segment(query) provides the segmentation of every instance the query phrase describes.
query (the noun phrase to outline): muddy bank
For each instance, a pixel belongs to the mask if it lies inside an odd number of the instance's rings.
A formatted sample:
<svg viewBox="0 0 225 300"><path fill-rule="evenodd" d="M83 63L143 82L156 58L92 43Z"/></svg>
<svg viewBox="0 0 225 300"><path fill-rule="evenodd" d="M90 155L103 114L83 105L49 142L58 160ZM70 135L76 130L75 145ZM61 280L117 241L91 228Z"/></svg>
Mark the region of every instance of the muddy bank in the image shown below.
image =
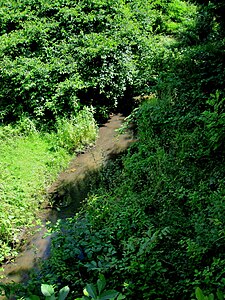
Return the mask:
<svg viewBox="0 0 225 300"><path fill-rule="evenodd" d="M78 210L82 202L86 197L89 191L88 187L92 176L99 169L112 157L125 151L128 146L132 143L133 139L132 133L128 132L122 135L117 134L116 129L120 128L123 122L124 118L121 114L112 115L108 122L99 129L99 136L96 142L95 146L85 152L80 154L73 160L71 162L67 170L59 174L58 180L50 187L48 191L52 201L59 209L47 209L43 215L43 224L40 228L40 231L35 234L24 248L20 255L16 258L15 262L3 266L5 279L0 280L5 283L26 281L29 275L29 271L37 266L40 259L46 259L50 252L50 236L43 238L43 236L47 230L45 226L47 221L54 223L58 219L64 219L73 216Z"/></svg>

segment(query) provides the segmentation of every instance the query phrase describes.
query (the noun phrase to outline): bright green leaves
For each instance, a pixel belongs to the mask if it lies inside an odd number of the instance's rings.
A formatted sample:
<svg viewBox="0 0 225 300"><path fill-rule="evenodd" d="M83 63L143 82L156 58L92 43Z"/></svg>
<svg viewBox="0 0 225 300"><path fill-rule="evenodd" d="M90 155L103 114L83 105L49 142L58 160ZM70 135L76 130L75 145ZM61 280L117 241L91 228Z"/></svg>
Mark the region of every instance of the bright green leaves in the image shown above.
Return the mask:
<svg viewBox="0 0 225 300"><path fill-rule="evenodd" d="M53 286L46 284L42 284L41 287L41 291L43 295L44 295L46 300L65 300L67 296L68 295L70 290L68 286L66 286L61 289L60 290L57 297L55 294L55 292Z"/></svg>
<svg viewBox="0 0 225 300"><path fill-rule="evenodd" d="M206 295L205 296L203 292L198 286L195 291L195 295L197 300L223 300L224 298L224 294L219 290L217 290L216 294L217 298L214 297L214 293L213 295L212 293L207 296Z"/></svg>
<svg viewBox="0 0 225 300"><path fill-rule="evenodd" d="M84 107L77 115L70 119L63 118L56 121L55 130L47 134L40 134L36 128L36 124L27 117L22 116L20 120L16 126L9 125L0 127L0 196L1 200L0 213L0 263L10 257L14 256L23 236L21 234L21 228L32 225L37 211L40 206L46 199L46 189L50 185L57 175L67 164L71 157L68 153L74 153L75 150L79 151L86 146L94 143L97 135L97 127L93 116L93 112L90 108Z"/></svg>
<svg viewBox="0 0 225 300"><path fill-rule="evenodd" d="M106 281L104 275L100 274L97 283L97 290L96 287L94 284L87 284L84 290L83 291L84 296L82 298L78 298L75 300L121 300L125 298L122 294L114 290L104 290L106 285Z"/></svg>
<svg viewBox="0 0 225 300"><path fill-rule="evenodd" d="M104 276L101 274L100 273L99 279L97 281L97 285L99 294L101 294L104 289L106 285L106 281Z"/></svg>
<svg viewBox="0 0 225 300"><path fill-rule="evenodd" d="M54 288L51 286L46 284L42 284L41 286L41 290L42 294L46 297L51 297L54 293Z"/></svg>
<svg viewBox="0 0 225 300"><path fill-rule="evenodd" d="M55 133L52 134L54 143L52 146L53 150L61 147L66 149L70 152L75 150L82 149L83 146L87 145L91 145L95 140L97 136L97 127L95 121L93 117L93 111L89 107L84 107L76 116L69 119L64 118L60 119L57 119L56 124L56 133L57 141L54 140Z"/></svg>
<svg viewBox="0 0 225 300"><path fill-rule="evenodd" d="M79 75L77 73L76 64L74 63L69 64L65 61L55 58L51 58L48 62L44 63L40 58L30 58L20 57L13 61L6 59L1 63L1 70L0 72L2 79L0 84L1 90L0 98L2 99L0 107L4 113L3 120L6 118L6 115L11 118L20 117L23 112L27 113L38 121L50 122L60 116L66 116L75 115L79 108L79 102L77 96L77 92L83 85Z"/></svg>
<svg viewBox="0 0 225 300"><path fill-rule="evenodd" d="M97 297L97 294L95 286L92 284L87 284L86 288L84 290L84 292L83 290L85 296L89 296L94 299L98 298Z"/></svg>
<svg viewBox="0 0 225 300"><path fill-rule="evenodd" d="M25 119L23 125L21 119L21 131L11 128L7 129L4 138L1 138L1 133L4 134L4 129L0 128L0 136L1 140L0 149L0 196L2 204L0 208L0 250L1 254L0 259L0 263L5 259L14 256L23 236L21 235L22 229L26 226L30 226L34 222L35 214L41 204L45 200L46 194L45 189L56 177L61 168L66 166L70 158L67 152L59 149L55 152L50 151L51 144L46 139L42 137L36 132L31 133L29 124L25 124ZM27 134L26 129L30 133L29 138L21 135Z"/></svg>
<svg viewBox="0 0 225 300"><path fill-rule="evenodd" d="M96 106L96 117L107 116L109 111L115 109L120 101L124 101L125 96L130 97L134 86L146 85L143 81L149 81L144 73L137 69L145 69L150 62L147 58L152 56L151 50L143 53L149 40L149 34L163 31L165 27L163 13L167 11L168 5L166 1L161 1L149 3L149 1L131 1L127 2L111 0L87 1L61 1L53 0L49 2L28 0L11 3L7 1L0 6L2 33L0 37L0 57L2 57L1 67L0 104L1 115L3 122L16 119L24 112L34 118L40 123L51 125L59 117L69 117L75 115L81 104ZM137 93L141 92L138 87Z"/></svg>
<svg viewBox="0 0 225 300"><path fill-rule="evenodd" d="M68 295L70 290L68 286L66 286L60 289L60 290L58 293L58 295L56 295L54 287L51 285L46 284L42 284L41 286L41 290L42 294L45 298L45 300L64 300L66 299ZM27 298L24 299L29 300L40 300L41 298L41 297L34 295L32 295Z"/></svg>

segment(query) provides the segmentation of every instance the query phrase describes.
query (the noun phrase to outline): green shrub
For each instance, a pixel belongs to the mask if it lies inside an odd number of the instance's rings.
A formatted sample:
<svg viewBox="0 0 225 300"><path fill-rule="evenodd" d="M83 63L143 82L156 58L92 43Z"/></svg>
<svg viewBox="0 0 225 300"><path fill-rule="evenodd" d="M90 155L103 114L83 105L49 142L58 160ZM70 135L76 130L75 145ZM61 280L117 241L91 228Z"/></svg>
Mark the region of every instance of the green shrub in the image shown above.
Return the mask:
<svg viewBox="0 0 225 300"><path fill-rule="evenodd" d="M76 91L82 83L79 78L79 75L75 76L75 63L65 65L65 62L54 59L47 63L43 63L40 59L34 58L25 58L19 57L13 61L6 59L2 62L1 77L2 75L1 88L1 104L2 112L1 116L3 121L7 118L10 120L18 119L24 113L29 115L37 120L41 126L41 121L51 123L58 117L74 115L77 111L79 107L79 103L76 95ZM58 84L57 81L62 75L60 74L64 73L64 77L68 75L73 71L73 76L68 82L67 78Z"/></svg>
<svg viewBox="0 0 225 300"><path fill-rule="evenodd" d="M23 112L37 119L39 124L46 123L51 126L58 118L75 116L81 105L92 105L96 107L96 116L100 117L117 107L118 102L129 102L132 95L149 89L149 84L156 83L157 69L151 64L159 45L157 38L150 36L167 31L167 22L177 14L177 19L172 21L178 22L181 28L194 13L193 7L190 12L182 1L156 1L129 1L125 3L121 1L81 1L77 3L70 1L60 1L54 0L48 3L41 1L34 2L30 1L10 2L6 1L0 5L1 22L0 27L0 39L1 75L0 96L1 120L5 122L18 119ZM161 43L160 50L165 46ZM155 64L161 64L161 60ZM105 107L104 112L101 107Z"/></svg>
<svg viewBox="0 0 225 300"><path fill-rule="evenodd" d="M167 99L150 98L135 112L138 134L138 142L132 145L127 155L117 161L109 163L98 175L86 203L80 213L72 219L58 223L53 230L56 234L53 240L52 254L41 274L42 280L46 280L51 284L57 280L71 287L72 294L76 295L86 282L96 282L99 273L103 273L113 289L120 291L129 299L190 299L195 287L200 286L210 293L215 293L218 287L223 291L224 263L224 208L223 201L225 189L223 183L224 172L220 167L220 159L210 157L207 147L207 136L202 132L203 124L200 116L195 129L185 127L185 122L174 113L174 99L167 94Z"/></svg>

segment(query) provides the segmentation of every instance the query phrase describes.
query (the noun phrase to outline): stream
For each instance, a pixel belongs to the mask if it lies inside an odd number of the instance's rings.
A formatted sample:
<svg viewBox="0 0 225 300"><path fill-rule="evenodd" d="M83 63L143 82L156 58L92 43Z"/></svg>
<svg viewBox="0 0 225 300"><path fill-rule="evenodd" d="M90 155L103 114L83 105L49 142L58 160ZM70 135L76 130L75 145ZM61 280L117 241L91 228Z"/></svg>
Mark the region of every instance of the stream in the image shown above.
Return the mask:
<svg viewBox="0 0 225 300"><path fill-rule="evenodd" d="M29 271L38 266L39 259L47 259L50 254L50 248L51 236L43 237L47 231L46 222L54 223L59 219L64 219L72 216L76 213L89 192L88 188L88 184L92 175L96 172L111 158L125 151L133 141L133 137L131 131L118 136L116 129L120 128L125 118L121 114L117 114L111 116L107 123L100 127L99 132L99 136L94 147L91 148L80 154L73 159L66 170L59 174L57 181L53 183L48 192L56 205L61 205L60 210L54 209L46 209L42 215L42 226L40 226L39 231L32 235L20 253L13 262L3 265L4 271L0 275L4 275L4 278L0 280L4 283L17 282L26 282L29 278Z"/></svg>

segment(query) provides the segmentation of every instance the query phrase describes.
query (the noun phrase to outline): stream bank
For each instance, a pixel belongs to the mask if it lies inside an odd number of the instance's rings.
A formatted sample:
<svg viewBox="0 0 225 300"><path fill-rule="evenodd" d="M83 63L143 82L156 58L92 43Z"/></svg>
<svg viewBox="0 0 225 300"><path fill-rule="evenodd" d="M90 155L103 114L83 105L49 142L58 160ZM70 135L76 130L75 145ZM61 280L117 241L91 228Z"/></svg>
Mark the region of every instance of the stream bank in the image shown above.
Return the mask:
<svg viewBox="0 0 225 300"><path fill-rule="evenodd" d="M42 220L42 226L40 226L39 231L32 236L20 254L15 260L15 262L7 264L3 266L4 270L4 277L1 281L4 283L16 282L17 283L26 281L29 277L29 271L36 267L37 267L39 259L47 259L50 253L50 248L51 236L43 237L47 231L46 222L54 223L59 219L64 219L73 216L78 210L84 199L86 198L89 191L88 186L92 176L96 172L111 158L125 151L134 140L133 137L132 132L128 132L121 135L117 134L116 129L120 128L125 118L120 114L116 114L111 116L107 123L100 127L99 132L99 136L96 142L95 146L80 154L73 160L71 162L68 169L59 174L57 181L52 184L48 191L54 205L58 206L58 209L49 209L44 212Z"/></svg>

